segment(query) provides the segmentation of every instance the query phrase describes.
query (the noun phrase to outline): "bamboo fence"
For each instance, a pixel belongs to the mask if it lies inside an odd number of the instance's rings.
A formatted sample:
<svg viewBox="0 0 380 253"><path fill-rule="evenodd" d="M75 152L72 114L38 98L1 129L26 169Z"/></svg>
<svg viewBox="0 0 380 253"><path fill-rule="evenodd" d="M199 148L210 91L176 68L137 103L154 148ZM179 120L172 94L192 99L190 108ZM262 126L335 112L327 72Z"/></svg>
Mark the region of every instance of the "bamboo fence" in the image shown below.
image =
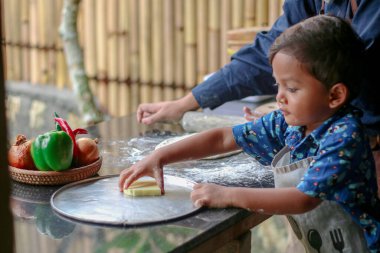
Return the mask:
<svg viewBox="0 0 380 253"><path fill-rule="evenodd" d="M203 79L205 75L214 72L229 61L227 34L228 30L255 27L266 29L281 13L282 0L103 0L82 0L78 20L78 28L84 53L85 66L91 89L104 110L115 116L125 115L136 110L139 103L176 99L187 93ZM2 39L6 54L6 76L8 80L25 81L34 84L53 85L60 89L64 88L71 89L64 57L63 46L58 32L61 16L63 0L2 0L4 7L5 38Z"/></svg>

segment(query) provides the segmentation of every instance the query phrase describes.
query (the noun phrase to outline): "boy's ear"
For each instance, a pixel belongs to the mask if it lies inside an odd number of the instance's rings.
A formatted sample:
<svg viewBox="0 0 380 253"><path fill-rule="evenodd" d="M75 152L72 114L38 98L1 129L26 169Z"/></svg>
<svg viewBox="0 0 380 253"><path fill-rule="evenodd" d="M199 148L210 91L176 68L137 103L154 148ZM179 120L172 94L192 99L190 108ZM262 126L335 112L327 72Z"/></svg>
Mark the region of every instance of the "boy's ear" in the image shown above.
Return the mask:
<svg viewBox="0 0 380 253"><path fill-rule="evenodd" d="M330 93L329 104L331 109L337 108L346 102L349 96L349 91L347 87L347 86L342 83L337 83L330 88Z"/></svg>

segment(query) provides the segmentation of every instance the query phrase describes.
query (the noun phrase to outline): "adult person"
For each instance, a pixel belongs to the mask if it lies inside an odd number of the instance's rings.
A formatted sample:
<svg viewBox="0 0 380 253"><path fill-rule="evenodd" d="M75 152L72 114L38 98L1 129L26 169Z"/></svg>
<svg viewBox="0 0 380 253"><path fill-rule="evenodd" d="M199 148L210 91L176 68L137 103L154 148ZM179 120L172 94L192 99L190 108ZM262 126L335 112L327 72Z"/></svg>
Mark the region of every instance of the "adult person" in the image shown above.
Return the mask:
<svg viewBox="0 0 380 253"><path fill-rule="evenodd" d="M380 148L380 104L377 97L380 93L380 82L377 74L380 57L380 0L285 0L283 7L283 14L277 20L269 31L259 33L253 43L243 48L233 55L230 63L222 68L208 79L196 87L188 94L178 100L144 104L139 105L137 112L137 120L141 123L148 125L158 121L171 120L176 120L181 118L185 112L202 108L214 108L228 101L240 99L248 96L276 94L277 88L273 85L275 81L272 75L272 69L268 60L269 49L275 39L286 29L310 17L324 13L350 20L354 29L365 44L365 67L366 71L361 81L361 94L350 103L363 111L362 121L371 137L371 144L373 151ZM374 151L375 160L378 171L378 180L380 183L380 151ZM246 109L249 118L251 114L250 110Z"/></svg>

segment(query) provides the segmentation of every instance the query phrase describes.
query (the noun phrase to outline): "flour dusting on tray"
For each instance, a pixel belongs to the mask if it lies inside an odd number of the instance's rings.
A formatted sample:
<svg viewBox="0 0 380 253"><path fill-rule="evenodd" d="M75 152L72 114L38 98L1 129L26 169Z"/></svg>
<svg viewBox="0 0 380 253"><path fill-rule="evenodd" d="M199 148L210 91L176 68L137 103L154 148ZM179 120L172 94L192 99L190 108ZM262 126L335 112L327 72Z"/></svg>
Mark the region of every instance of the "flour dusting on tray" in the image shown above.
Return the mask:
<svg viewBox="0 0 380 253"><path fill-rule="evenodd" d="M271 171L259 163L253 158L244 153L240 153L229 157L213 160L199 160L182 162L165 166L164 173L170 175L184 177L199 183L202 182L208 182L232 186L257 187L273 187L273 175ZM164 140L178 135L172 133L168 131L162 132L154 131L145 135L127 140L111 140L99 143L101 152L106 164L113 167L117 173L142 159L147 155L154 150L155 146Z"/></svg>

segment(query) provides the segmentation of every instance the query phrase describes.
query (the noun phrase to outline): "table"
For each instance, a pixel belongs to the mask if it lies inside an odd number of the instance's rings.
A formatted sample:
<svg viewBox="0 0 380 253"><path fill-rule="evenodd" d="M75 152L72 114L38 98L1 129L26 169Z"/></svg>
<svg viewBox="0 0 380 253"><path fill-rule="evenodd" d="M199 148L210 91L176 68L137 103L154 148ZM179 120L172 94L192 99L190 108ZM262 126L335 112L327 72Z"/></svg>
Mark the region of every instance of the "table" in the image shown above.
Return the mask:
<svg viewBox="0 0 380 253"><path fill-rule="evenodd" d="M233 208L223 209L203 209L189 216L170 222L148 226L129 226L123 227L89 224L68 220L53 212L49 204L50 197L59 186L34 186L13 182L11 201L14 218L16 253L78 252L82 253L91 252L212 252L218 249L231 252L250 252L251 246L250 229L270 216L250 212L246 210ZM177 135L184 132L179 124L158 124L148 127L137 123L134 115L109 120L88 128L90 136L98 138L103 161L99 176L117 174L122 170L143 157L152 150L157 142L169 135ZM270 174L255 161L241 152L235 160L231 158L225 158L218 161L199 161L179 163L165 169L165 173L191 179L197 182L214 182L226 185L236 185L262 187L273 187L273 179ZM238 160L242 166L240 168L235 164Z"/></svg>

